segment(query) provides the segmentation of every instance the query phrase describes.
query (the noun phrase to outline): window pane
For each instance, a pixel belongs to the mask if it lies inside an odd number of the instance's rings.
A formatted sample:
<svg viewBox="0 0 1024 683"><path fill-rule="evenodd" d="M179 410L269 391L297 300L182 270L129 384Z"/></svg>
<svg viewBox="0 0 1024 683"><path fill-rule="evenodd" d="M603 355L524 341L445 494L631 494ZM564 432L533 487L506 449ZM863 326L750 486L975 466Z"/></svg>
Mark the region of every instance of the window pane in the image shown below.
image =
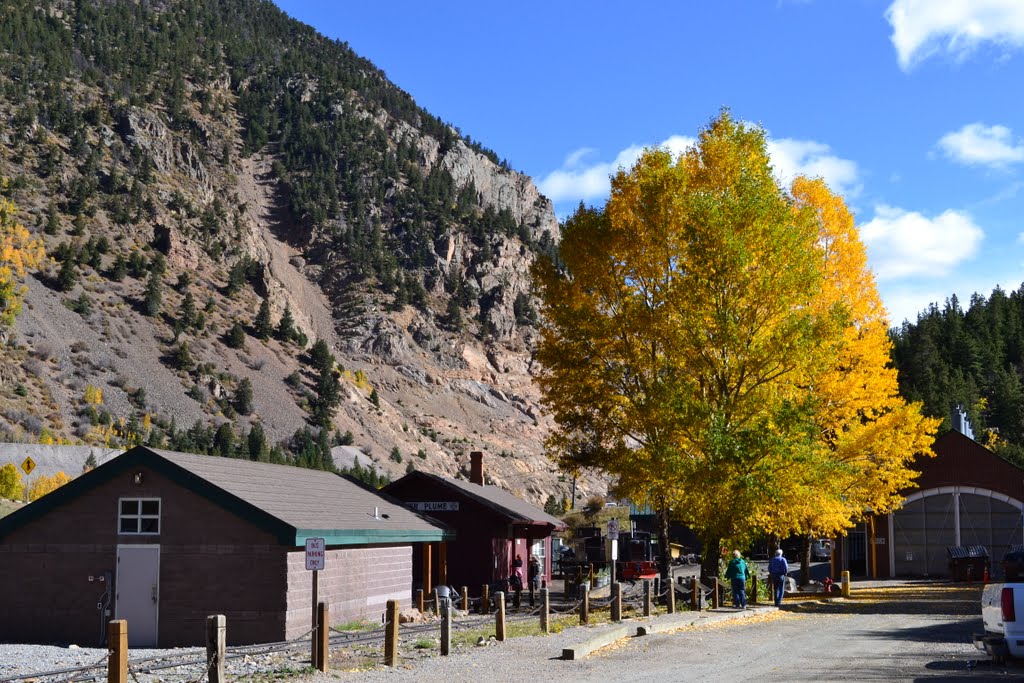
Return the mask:
<svg viewBox="0 0 1024 683"><path fill-rule="evenodd" d="M143 515L159 515L159 500L144 500L142 503L142 508L141 510Z"/></svg>
<svg viewBox="0 0 1024 683"><path fill-rule="evenodd" d="M159 518L141 518L141 533L159 533Z"/></svg>
<svg viewBox="0 0 1024 683"><path fill-rule="evenodd" d="M138 533L138 518L120 518L120 533Z"/></svg>
<svg viewBox="0 0 1024 683"><path fill-rule="evenodd" d="M139 507L139 500L121 500L121 515L137 515Z"/></svg>

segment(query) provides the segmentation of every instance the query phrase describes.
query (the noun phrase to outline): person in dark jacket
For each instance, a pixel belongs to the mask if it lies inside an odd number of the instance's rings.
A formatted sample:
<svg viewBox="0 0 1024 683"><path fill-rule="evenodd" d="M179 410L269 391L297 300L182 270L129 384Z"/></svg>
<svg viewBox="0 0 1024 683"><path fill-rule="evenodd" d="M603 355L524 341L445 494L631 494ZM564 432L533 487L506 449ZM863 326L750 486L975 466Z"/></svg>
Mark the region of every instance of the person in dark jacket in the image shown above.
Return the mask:
<svg viewBox="0 0 1024 683"><path fill-rule="evenodd" d="M745 588L747 579L750 573L747 563L743 559L739 550L733 550L733 558L729 563L726 570L726 578L731 581L731 585L733 597L733 606L745 610L747 606Z"/></svg>
<svg viewBox="0 0 1024 683"><path fill-rule="evenodd" d="M773 594L774 603L776 607L780 607L784 595L785 585L789 570L788 563L781 548L777 549L773 558L769 561L768 570L770 576Z"/></svg>
<svg viewBox="0 0 1024 683"><path fill-rule="evenodd" d="M540 576L541 570L538 558L535 556L531 555L528 564L528 580L531 591L537 591L540 587Z"/></svg>

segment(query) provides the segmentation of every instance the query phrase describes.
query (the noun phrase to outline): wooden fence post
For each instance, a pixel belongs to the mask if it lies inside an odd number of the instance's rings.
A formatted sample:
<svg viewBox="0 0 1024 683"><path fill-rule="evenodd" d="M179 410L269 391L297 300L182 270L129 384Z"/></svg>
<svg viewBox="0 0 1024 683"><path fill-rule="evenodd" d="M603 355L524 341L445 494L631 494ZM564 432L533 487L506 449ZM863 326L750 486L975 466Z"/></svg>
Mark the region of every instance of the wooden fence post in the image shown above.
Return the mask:
<svg viewBox="0 0 1024 683"><path fill-rule="evenodd" d="M758 578L756 574L751 575L751 592L752 596L750 600L751 604L757 604L758 600Z"/></svg>
<svg viewBox="0 0 1024 683"><path fill-rule="evenodd" d="M719 579L716 577L712 579L712 609L715 610L719 609L720 605L720 594L719 592L720 588Z"/></svg>
<svg viewBox="0 0 1024 683"><path fill-rule="evenodd" d="M546 634L550 632L550 610L549 589L545 587L540 590L541 607L540 618L540 627L542 632Z"/></svg>
<svg viewBox="0 0 1024 683"><path fill-rule="evenodd" d="M643 579L643 616L647 617L651 617L651 594L652 582L648 579Z"/></svg>
<svg viewBox="0 0 1024 683"><path fill-rule="evenodd" d="M581 603L580 608L580 625L586 625L589 621L589 584L585 582L579 585L579 590Z"/></svg>
<svg viewBox="0 0 1024 683"><path fill-rule="evenodd" d="M313 664L314 668L322 672L327 672L329 668L329 603L325 601L318 602L317 623L317 630L314 635L317 640L316 656L316 660Z"/></svg>
<svg viewBox="0 0 1024 683"><path fill-rule="evenodd" d="M209 683L226 683L224 665L226 650L226 617L222 615L212 615L207 617L206 628L206 641L208 676Z"/></svg>
<svg viewBox="0 0 1024 683"><path fill-rule="evenodd" d="M425 600L424 593L423 589L417 589L415 597L416 602L416 606L419 612L423 613L425 610Z"/></svg>
<svg viewBox="0 0 1024 683"><path fill-rule="evenodd" d="M660 576L656 576L653 580L653 588L654 600L656 604L661 604L661 581Z"/></svg>
<svg viewBox="0 0 1024 683"><path fill-rule="evenodd" d="M399 600L388 600L386 604L385 631L385 666L398 666L399 611Z"/></svg>
<svg viewBox="0 0 1024 683"><path fill-rule="evenodd" d="M110 652L108 660L108 683L127 683L128 655L127 629L128 625L126 620L112 620L108 622L107 641Z"/></svg>
<svg viewBox="0 0 1024 683"><path fill-rule="evenodd" d="M701 587L698 576L693 576L691 582L691 609L699 612L701 609Z"/></svg>
<svg viewBox="0 0 1024 683"><path fill-rule="evenodd" d="M490 613L490 596L489 585L484 584L482 588L482 592L481 613L485 615Z"/></svg>
<svg viewBox="0 0 1024 683"><path fill-rule="evenodd" d="M676 610L676 596L674 583L670 581L667 594L666 613L673 614Z"/></svg>
<svg viewBox="0 0 1024 683"><path fill-rule="evenodd" d="M441 632L440 643L442 656L448 656L450 652L450 648L452 625L452 607L449 603L442 607L441 616Z"/></svg>
<svg viewBox="0 0 1024 683"><path fill-rule="evenodd" d="M505 593L501 591L495 592L496 608L495 614L496 616L496 640L500 642L505 640L506 636L505 599Z"/></svg>
<svg viewBox="0 0 1024 683"><path fill-rule="evenodd" d="M622 620L622 599L621 584L616 581L611 586L612 601L611 604L611 621L618 622Z"/></svg>
<svg viewBox="0 0 1024 683"><path fill-rule="evenodd" d="M469 604L468 586L462 586L461 589L462 611L468 614L470 602Z"/></svg>

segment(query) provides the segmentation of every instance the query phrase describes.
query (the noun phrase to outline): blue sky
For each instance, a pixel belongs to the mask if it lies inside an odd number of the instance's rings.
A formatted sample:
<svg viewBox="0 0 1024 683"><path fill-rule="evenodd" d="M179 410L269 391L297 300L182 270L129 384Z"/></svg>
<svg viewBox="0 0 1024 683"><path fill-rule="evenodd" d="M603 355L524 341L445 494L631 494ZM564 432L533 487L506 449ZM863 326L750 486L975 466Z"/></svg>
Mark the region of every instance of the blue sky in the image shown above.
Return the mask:
<svg viewBox="0 0 1024 683"><path fill-rule="evenodd" d="M608 195L608 175L621 165L629 166L644 146L663 144L681 150L722 107L768 130L773 163L783 181L796 173L822 176L854 210L882 296L894 325L956 292L965 306L974 291L987 297L995 286L1017 291L1024 279L1024 0L721 0L714 2L456 2L345 2L277 0L282 10L369 58L424 108L453 124L535 179L563 218L580 202L600 205Z"/></svg>

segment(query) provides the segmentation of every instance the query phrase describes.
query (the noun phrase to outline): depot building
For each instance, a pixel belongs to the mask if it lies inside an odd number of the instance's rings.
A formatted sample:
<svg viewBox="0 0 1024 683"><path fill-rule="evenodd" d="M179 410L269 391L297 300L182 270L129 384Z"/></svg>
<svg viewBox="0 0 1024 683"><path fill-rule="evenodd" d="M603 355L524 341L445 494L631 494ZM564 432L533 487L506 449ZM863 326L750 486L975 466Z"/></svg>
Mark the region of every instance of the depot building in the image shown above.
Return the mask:
<svg viewBox="0 0 1024 683"><path fill-rule="evenodd" d="M974 440L965 417L954 414L954 429L939 437L933 445L934 457L916 457L912 468L920 472L916 487L905 491L903 506L889 515L871 516L840 539L833 559L835 573L847 568L854 577L907 577L956 578L957 557L968 550L987 554L987 566L994 578L1001 577L1000 562L1010 546L1024 543L1024 469L997 455ZM984 578L980 562L972 579L979 581Z"/></svg>
<svg viewBox="0 0 1024 683"><path fill-rule="evenodd" d="M225 614L229 645L289 640L310 631L312 615L312 572L306 569L306 539L323 539L323 571L318 572L319 600L329 602L332 623L362 619L379 620L389 599L411 604L413 546L450 540L451 534L435 522L337 474L294 467L136 447L0 520L0 603L5 607L0 632L1 641L35 643L73 643L83 646L102 646L109 619L127 619L130 647L171 647L203 644L207 615Z"/></svg>

